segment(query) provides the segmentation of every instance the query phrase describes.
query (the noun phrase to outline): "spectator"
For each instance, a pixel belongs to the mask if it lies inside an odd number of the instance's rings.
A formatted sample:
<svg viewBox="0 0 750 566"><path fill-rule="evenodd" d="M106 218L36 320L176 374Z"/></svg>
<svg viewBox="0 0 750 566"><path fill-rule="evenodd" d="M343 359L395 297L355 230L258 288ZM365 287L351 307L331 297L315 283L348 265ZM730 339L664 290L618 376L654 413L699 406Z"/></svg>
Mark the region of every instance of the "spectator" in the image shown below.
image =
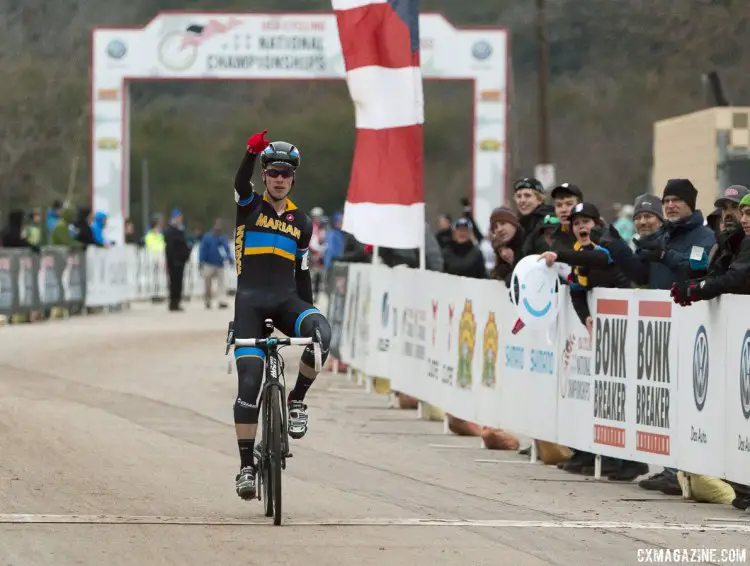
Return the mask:
<svg viewBox="0 0 750 566"><path fill-rule="evenodd" d="M73 249L85 249L84 244L76 240L72 234L74 231L74 223L76 219L76 211L72 206L68 205L60 211L60 215L55 226L50 235L50 245L55 246L64 246Z"/></svg>
<svg viewBox="0 0 750 566"><path fill-rule="evenodd" d="M335 258L341 257L344 250L344 234L341 229L343 221L343 214L340 212L334 212L332 216L332 221L327 234L325 251L324 252L324 267L326 272L330 271Z"/></svg>
<svg viewBox="0 0 750 566"><path fill-rule="evenodd" d="M29 216L28 222L24 228L22 236L32 246L38 248L41 244L42 240L41 219L41 213L39 209L34 209Z"/></svg>
<svg viewBox="0 0 750 566"><path fill-rule="evenodd" d="M672 295L676 303L686 306L698 301L709 300L724 294L739 294L746 295L750 294L750 238L746 237L750 234L750 195L745 194L740 203L740 209L741 217L738 223L743 237L735 255L727 269L722 269L718 265L714 272L701 279L679 280L675 283L672 289ZM730 227L736 222L732 215L724 215L725 223L729 220ZM730 250L724 250L729 254ZM728 203L723 203L724 207Z"/></svg>
<svg viewBox="0 0 750 566"><path fill-rule="evenodd" d="M453 240L443 250L444 272L453 275L476 278L487 278L487 273L484 266L484 260L481 252L471 239L473 228L471 221L465 218L460 218L455 223L453 231Z"/></svg>
<svg viewBox="0 0 750 566"><path fill-rule="evenodd" d="M83 244L84 248L88 247L90 245L98 245L91 227L92 220L93 218L91 208L87 207L79 208L78 217L74 226L73 233L76 240Z"/></svg>
<svg viewBox="0 0 750 566"><path fill-rule="evenodd" d="M526 237L521 251L523 256L539 253L549 248L540 231L536 229L546 216L554 213L554 208L544 203L544 189L540 181L534 178L524 178L517 181L514 186L514 195L520 223Z"/></svg>
<svg viewBox="0 0 750 566"><path fill-rule="evenodd" d="M441 249L443 249L453 240L452 231L452 217L446 213L441 213L438 218L438 230L435 235Z"/></svg>
<svg viewBox="0 0 750 566"><path fill-rule="evenodd" d="M192 230L191 234L186 237L186 241L189 248L191 249L200 243L204 234L201 225L196 225Z"/></svg>
<svg viewBox="0 0 750 566"><path fill-rule="evenodd" d="M431 271L443 272L444 268L444 259L442 254L442 250L437 239L434 234L430 231L429 226L425 222L425 269Z"/></svg>
<svg viewBox="0 0 750 566"><path fill-rule="evenodd" d="M107 240L106 241L105 232L108 218L107 214L99 210L95 215L93 220L90 225L95 244L100 247L109 247L113 243Z"/></svg>
<svg viewBox="0 0 750 566"><path fill-rule="evenodd" d="M183 216L180 210L176 208L172 211L170 224L167 228L164 235L166 258L166 263L169 282L169 312L180 312L184 310L181 305L183 282L185 266L190 256L191 250L186 240Z"/></svg>
<svg viewBox="0 0 750 566"><path fill-rule="evenodd" d="M576 205L570 215L570 224L576 240L572 250L563 249L541 253L541 258L550 266L558 260L573 267L570 283L570 294L574 309L581 322L591 335L593 328L593 321L588 304L588 291L597 287L621 288L629 286L629 282L616 265L607 249L597 244L592 238L596 228L603 224L599 211L593 204L583 202ZM602 458L602 472L612 481L630 481L648 472L648 466L640 463L612 458ZM563 466L564 470L573 473L593 474L594 454L577 450L571 460Z"/></svg>
<svg viewBox="0 0 750 566"><path fill-rule="evenodd" d="M620 267L628 278L637 286L653 289L666 289L671 286L673 279L672 271L663 263L650 261L650 248L653 243L663 242L665 235L663 227L664 221L661 199L653 195L645 194L636 198L634 209L634 222L637 238L634 242L635 246L635 253L621 238L614 225L610 226L609 233L603 244L612 254L615 261Z"/></svg>
<svg viewBox="0 0 750 566"><path fill-rule="evenodd" d="M665 225L665 236L663 240L635 241L640 251L640 256L644 261L661 263L671 270L672 280L662 288L670 288L673 282L705 274L708 266L709 251L716 242L714 233L705 225L702 212L695 210L697 191L689 179L669 179L663 193L662 202L667 223Z"/></svg>
<svg viewBox="0 0 750 566"><path fill-rule="evenodd" d="M524 237L524 233L519 221L511 209L504 207L494 209L490 217L490 240L496 257L493 269L490 272L491 278L505 281L506 287L510 288L511 277L516 264L522 258L521 254Z"/></svg>
<svg viewBox="0 0 750 566"><path fill-rule="evenodd" d="M633 218L634 214L634 207L630 204L621 206L617 219L613 224L620 236L628 245L632 245L632 241L635 233Z"/></svg>
<svg viewBox="0 0 750 566"><path fill-rule="evenodd" d="M137 245L141 248L144 244L143 240L136 235L135 224L129 217L125 223L125 243L128 244Z"/></svg>
<svg viewBox="0 0 750 566"><path fill-rule="evenodd" d="M715 208L713 212L709 214L706 218L706 224L715 234L718 238L718 234L723 230L722 220L721 222L722 210L719 208Z"/></svg>
<svg viewBox="0 0 750 566"><path fill-rule="evenodd" d="M732 185L726 189L720 198L715 201L715 207L721 210L721 224L722 228L717 235L717 244L710 255L709 274L715 276L725 273L738 256L745 236L741 223L740 204L741 200L750 193L746 187L738 185Z"/></svg>
<svg viewBox="0 0 750 566"><path fill-rule="evenodd" d="M577 185L566 182L559 185L552 190L551 196L554 201L554 215L559 219L559 223L554 230L551 231L551 242L545 237L550 249L572 249L576 241L571 229L570 219L570 215L574 207L579 203L583 201L583 193ZM542 222L540 227L544 230L552 223L549 222Z"/></svg>
<svg viewBox="0 0 750 566"><path fill-rule="evenodd" d="M15 248L31 247L38 250L38 246L32 246L28 240L23 237L23 226L24 212L19 209L14 209L9 212L7 225L0 232L0 247Z"/></svg>
<svg viewBox="0 0 750 566"><path fill-rule="evenodd" d="M218 308L227 309L224 267L230 262L232 257L227 237L221 233L222 224L220 219L216 219L212 231L205 233L201 240L199 251L199 264L204 281L204 301L207 309L211 308L213 282L217 282Z"/></svg>
<svg viewBox="0 0 750 566"><path fill-rule="evenodd" d="M156 215L152 221L150 228L144 237L144 245L147 251L152 254L163 254L166 249L166 244L164 234L164 220L162 215Z"/></svg>
<svg viewBox="0 0 750 566"><path fill-rule="evenodd" d="M51 207L47 208L46 215L46 233L47 241L51 242L52 234L60 219L63 207L62 203L58 200L54 200Z"/></svg>

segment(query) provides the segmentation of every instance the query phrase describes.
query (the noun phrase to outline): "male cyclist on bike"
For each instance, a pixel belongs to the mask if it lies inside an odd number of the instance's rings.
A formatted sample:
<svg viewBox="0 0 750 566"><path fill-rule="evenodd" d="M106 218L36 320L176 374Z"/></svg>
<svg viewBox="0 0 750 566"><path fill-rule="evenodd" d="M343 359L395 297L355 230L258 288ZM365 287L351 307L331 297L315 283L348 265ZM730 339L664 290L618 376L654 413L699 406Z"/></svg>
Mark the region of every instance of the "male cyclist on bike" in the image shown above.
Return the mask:
<svg viewBox="0 0 750 566"><path fill-rule="evenodd" d="M288 198L301 158L297 148L284 141L269 143L265 138L266 130L250 137L247 142L247 150L235 177L235 199L237 206L235 241L236 270L238 279L235 302L234 335L236 339L262 338L265 318L272 318L275 326L289 337L319 337L323 362L328 354L331 337L331 329L326 319L313 304L308 249L312 233L312 220ZM236 477L236 492L242 499L253 499L256 493L256 473L253 454L259 413L260 390L263 378L265 352L259 348L239 347L234 350L239 381L237 397L234 406L234 418L241 463L240 473ZM302 354L296 384L288 395L289 435L294 439L301 439L307 431L307 407L304 403L305 396L316 376L313 346L307 346ZM255 163L259 158L265 191L262 196L254 192L251 180Z"/></svg>

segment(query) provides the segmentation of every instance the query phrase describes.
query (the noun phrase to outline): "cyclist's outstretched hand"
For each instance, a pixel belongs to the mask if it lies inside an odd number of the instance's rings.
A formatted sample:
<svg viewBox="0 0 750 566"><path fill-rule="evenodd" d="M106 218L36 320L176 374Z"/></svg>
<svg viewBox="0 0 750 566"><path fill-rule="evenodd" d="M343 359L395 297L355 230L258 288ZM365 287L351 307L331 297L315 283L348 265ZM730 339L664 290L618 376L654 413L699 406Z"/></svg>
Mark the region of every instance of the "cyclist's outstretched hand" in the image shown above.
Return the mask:
<svg viewBox="0 0 750 566"><path fill-rule="evenodd" d="M265 136L268 132L267 128L261 132L255 133L247 140L247 151L252 154L260 154L270 143Z"/></svg>

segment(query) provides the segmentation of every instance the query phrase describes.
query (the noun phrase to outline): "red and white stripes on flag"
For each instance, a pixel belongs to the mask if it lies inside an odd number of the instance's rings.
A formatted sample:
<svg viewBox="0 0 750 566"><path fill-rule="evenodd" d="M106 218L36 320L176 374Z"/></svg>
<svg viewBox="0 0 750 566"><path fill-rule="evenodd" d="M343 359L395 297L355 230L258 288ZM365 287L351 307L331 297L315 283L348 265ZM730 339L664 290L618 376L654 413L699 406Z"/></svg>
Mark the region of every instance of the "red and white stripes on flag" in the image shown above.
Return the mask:
<svg viewBox="0 0 750 566"><path fill-rule="evenodd" d="M356 237L362 243L398 249L424 247L423 139L424 103L419 51L419 0L331 0L336 15L347 75L347 83L355 109L357 134L351 176L344 212L343 229Z"/></svg>

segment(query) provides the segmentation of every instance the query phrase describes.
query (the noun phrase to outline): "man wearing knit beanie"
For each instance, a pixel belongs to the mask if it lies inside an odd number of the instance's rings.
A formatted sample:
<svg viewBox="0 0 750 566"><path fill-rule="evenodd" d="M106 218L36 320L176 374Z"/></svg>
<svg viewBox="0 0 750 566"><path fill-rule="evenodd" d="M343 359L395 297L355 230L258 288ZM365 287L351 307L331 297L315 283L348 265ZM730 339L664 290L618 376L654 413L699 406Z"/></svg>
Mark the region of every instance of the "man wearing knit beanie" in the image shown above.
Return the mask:
<svg viewBox="0 0 750 566"><path fill-rule="evenodd" d="M695 208L698 191L688 179L669 179L663 192L662 201L666 222L664 226L664 237L645 241L636 240L637 254L642 261L660 263L670 269L671 278L659 278L659 281L651 281L652 288L668 289L676 281L706 274L708 266L709 254L716 241L713 231L704 224L703 214Z"/></svg>
<svg viewBox="0 0 750 566"><path fill-rule="evenodd" d="M667 220L674 222L688 216L695 211L697 196L697 190L693 185L691 181L687 179L670 179L667 183L663 192L662 202Z"/></svg>

